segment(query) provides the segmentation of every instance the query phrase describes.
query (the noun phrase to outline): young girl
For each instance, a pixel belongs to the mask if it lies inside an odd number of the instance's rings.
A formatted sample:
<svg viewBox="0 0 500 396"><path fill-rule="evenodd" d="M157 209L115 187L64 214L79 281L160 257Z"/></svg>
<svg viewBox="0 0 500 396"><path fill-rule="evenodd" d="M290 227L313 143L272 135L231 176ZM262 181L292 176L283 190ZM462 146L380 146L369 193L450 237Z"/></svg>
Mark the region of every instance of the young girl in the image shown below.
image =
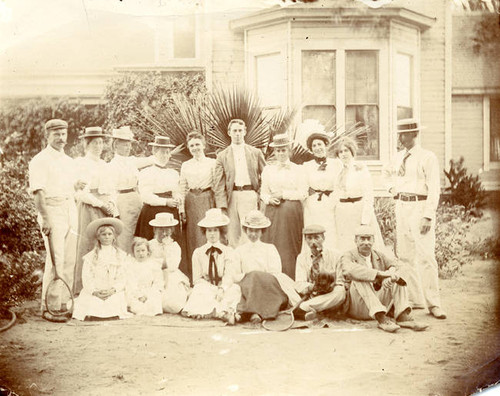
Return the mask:
<svg viewBox="0 0 500 396"><path fill-rule="evenodd" d="M136 237L133 241L131 248L135 258L128 264L127 300L130 311L135 314L149 316L154 316L162 313L162 291L164 288L164 281L162 273L156 262L151 257L151 250L147 240L144 238Z"/></svg>
<svg viewBox="0 0 500 396"><path fill-rule="evenodd" d="M117 237L123 229L123 224L120 220L112 218L103 218L92 221L87 227L86 232L88 237L96 240L95 247L83 257L82 280L83 287L79 296L76 300L73 315L75 319L82 320L96 318L125 318L130 316L127 312L127 304L125 294L126 271L125 264L127 259L125 253L117 248Z"/></svg>
<svg viewBox="0 0 500 396"><path fill-rule="evenodd" d="M182 311L182 315L192 317L197 319L211 317L219 318L231 324L235 324L235 309L241 297L240 287L232 283L236 272L233 249L220 243L225 228L229 223L229 218L221 213L221 209L209 209L202 220L198 224L205 236L207 243L195 250L192 257L193 279L194 287L187 303Z"/></svg>
<svg viewBox="0 0 500 396"><path fill-rule="evenodd" d="M174 241L172 237L175 227L179 223L171 213L163 212L156 214L154 219L148 223L153 227L154 238L148 242L151 249L151 257L156 263L157 267L163 271L164 285L164 289L162 293L162 302L163 312L168 313L179 313L185 305L189 292L189 279L179 269L179 265L181 261L181 249L177 242Z"/></svg>

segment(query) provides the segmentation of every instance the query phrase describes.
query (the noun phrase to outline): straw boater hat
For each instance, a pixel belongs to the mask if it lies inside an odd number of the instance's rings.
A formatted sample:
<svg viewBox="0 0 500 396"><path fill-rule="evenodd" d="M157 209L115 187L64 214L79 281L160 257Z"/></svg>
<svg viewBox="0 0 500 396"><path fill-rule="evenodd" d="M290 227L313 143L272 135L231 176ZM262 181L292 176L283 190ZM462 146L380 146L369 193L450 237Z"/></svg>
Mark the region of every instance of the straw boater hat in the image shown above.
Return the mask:
<svg viewBox="0 0 500 396"><path fill-rule="evenodd" d="M124 225L122 221L116 218L105 217L107 218L103 218L97 219L88 224L86 229L86 233L89 238L93 238L96 237L96 233L99 228L103 226L112 226L114 229L117 236L122 232Z"/></svg>
<svg viewBox="0 0 500 396"><path fill-rule="evenodd" d="M153 143L149 143L147 144L151 146L160 147L174 148L176 147L173 143L172 145L170 138L166 136L155 136L155 140Z"/></svg>
<svg viewBox="0 0 500 396"><path fill-rule="evenodd" d="M85 133L78 138L84 138L103 137L109 137L109 135L105 134L102 129L101 127L87 127L89 128L85 128Z"/></svg>
<svg viewBox="0 0 500 396"><path fill-rule="evenodd" d="M171 227L176 226L179 222L178 220L174 218L173 214L166 212L156 213L154 220L149 221L149 225L153 226L154 227Z"/></svg>
<svg viewBox="0 0 500 396"><path fill-rule="evenodd" d="M252 210L246 215L244 220L242 224L242 226L249 228L256 229L262 229L267 228L271 225L271 221L264 214L258 210Z"/></svg>
<svg viewBox="0 0 500 396"><path fill-rule="evenodd" d="M410 118L406 119L402 119L398 121L397 126L397 132L400 133L412 132L419 131L423 129L425 129L425 127L420 126L418 122L415 118Z"/></svg>
<svg viewBox="0 0 500 396"><path fill-rule="evenodd" d="M62 129L66 129L68 128L68 124L66 121L58 119L52 119L48 121L47 121L45 125L45 131L47 132Z"/></svg>
<svg viewBox="0 0 500 396"><path fill-rule="evenodd" d="M198 222L198 226L202 227L207 228L219 227L228 225L230 221L228 216L223 214L221 209L214 208L206 211L205 217L200 221Z"/></svg>
<svg viewBox="0 0 500 396"><path fill-rule="evenodd" d="M289 134L283 133L285 134L278 134L273 136L273 141L268 145L271 147L275 148L279 147L283 147L291 145L292 143L288 135Z"/></svg>
<svg viewBox="0 0 500 396"><path fill-rule="evenodd" d="M136 141L134 138L134 134L129 126L124 126L120 128L112 130L112 138L115 139L131 141Z"/></svg>
<svg viewBox="0 0 500 396"><path fill-rule="evenodd" d="M308 149L312 151L312 144L314 140L321 140L326 144L324 145L328 146L330 142L330 138L329 137L326 133L322 132L313 132L307 139L307 140L306 144Z"/></svg>
<svg viewBox="0 0 500 396"><path fill-rule="evenodd" d="M326 231L324 227L320 225L315 225L317 224L313 225L309 225L305 227L304 228L302 233L305 235L324 234Z"/></svg>

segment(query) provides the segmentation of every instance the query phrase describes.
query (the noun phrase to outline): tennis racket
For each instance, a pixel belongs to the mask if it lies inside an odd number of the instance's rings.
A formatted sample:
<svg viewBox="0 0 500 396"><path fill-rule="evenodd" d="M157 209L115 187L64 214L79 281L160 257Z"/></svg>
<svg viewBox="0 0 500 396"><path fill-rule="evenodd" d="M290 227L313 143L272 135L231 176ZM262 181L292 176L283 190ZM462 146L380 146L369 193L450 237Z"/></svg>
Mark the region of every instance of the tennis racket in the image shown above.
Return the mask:
<svg viewBox="0 0 500 396"><path fill-rule="evenodd" d="M51 235L49 234L47 237L48 241L48 245L49 251L50 256L54 270L54 277L49 284L46 290L45 296L45 303L46 311L55 317L58 318L65 316L71 316L73 312L74 304L74 297L71 289L65 280L60 277L57 271L54 252ZM55 310L50 307L48 303L48 298L47 298L50 293L58 294L63 295L67 294L69 297L65 307L59 310Z"/></svg>
<svg viewBox="0 0 500 396"><path fill-rule="evenodd" d="M295 305L287 310L279 312L276 318L272 320L264 320L262 323L262 327L270 331L284 331L288 330L293 326L295 318L294 317L293 311L300 306L300 304L306 300L310 297L310 292L309 294L304 295L300 301Z"/></svg>

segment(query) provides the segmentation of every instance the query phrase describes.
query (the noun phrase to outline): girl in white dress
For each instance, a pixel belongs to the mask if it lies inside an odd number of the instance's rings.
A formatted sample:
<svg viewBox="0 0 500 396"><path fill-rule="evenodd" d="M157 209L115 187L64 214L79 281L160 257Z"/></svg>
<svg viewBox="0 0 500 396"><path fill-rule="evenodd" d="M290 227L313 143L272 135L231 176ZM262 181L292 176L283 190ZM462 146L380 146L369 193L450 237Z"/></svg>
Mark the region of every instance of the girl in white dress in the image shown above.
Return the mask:
<svg viewBox="0 0 500 396"><path fill-rule="evenodd" d="M128 265L127 299L130 312L140 315L150 316L154 316L162 313L162 292L164 288L164 281L162 273L156 262L151 257L151 249L146 239L137 237L133 240L131 248L134 254L134 259L132 259Z"/></svg>
<svg viewBox="0 0 500 396"><path fill-rule="evenodd" d="M206 317L215 317L223 320L232 325L235 321L236 307L241 297L241 292L239 286L233 283L237 269L233 249L221 243L221 238L225 232L225 228L229 223L229 218L221 213L221 209L209 209L204 218L197 224L203 230L207 242L195 250L192 257L194 286L191 294L182 312L183 315L198 319Z"/></svg>
<svg viewBox="0 0 500 396"><path fill-rule="evenodd" d="M162 302L163 312L168 313L179 313L185 305L189 292L189 280L186 275L179 270L179 265L181 261L181 249L178 243L174 241L172 237L175 228L178 224L178 220L170 213L161 212L156 214L155 218L148 223L153 228L154 238L149 243L151 250L151 256L157 266L163 273L164 283L165 287L162 293Z"/></svg>
<svg viewBox="0 0 500 396"><path fill-rule="evenodd" d="M125 318L131 316L127 312L127 303L125 293L127 255L117 247L117 237L123 229L123 224L120 220L112 218L103 218L95 220L88 225L86 230L88 237L93 236L96 241L94 248L83 257L82 281L83 287L79 296L75 301L73 318L84 321L86 317L93 318Z"/></svg>

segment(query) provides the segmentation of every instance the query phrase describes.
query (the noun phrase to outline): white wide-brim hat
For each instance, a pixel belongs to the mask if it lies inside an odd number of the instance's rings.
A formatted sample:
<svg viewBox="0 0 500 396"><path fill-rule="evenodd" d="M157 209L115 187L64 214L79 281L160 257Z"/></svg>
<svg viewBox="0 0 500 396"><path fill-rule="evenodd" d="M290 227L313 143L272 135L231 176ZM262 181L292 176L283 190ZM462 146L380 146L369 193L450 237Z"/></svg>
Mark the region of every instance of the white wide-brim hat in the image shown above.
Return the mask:
<svg viewBox="0 0 500 396"><path fill-rule="evenodd" d="M221 209L214 208L206 211L205 217L198 222L198 226L206 228L219 227L229 225L230 221L229 217L223 214Z"/></svg>
<svg viewBox="0 0 500 396"><path fill-rule="evenodd" d="M98 229L103 226L112 226L114 229L117 236L122 232L124 225L122 221L116 218L107 217L103 218L97 219L88 224L86 229L86 233L89 238L93 238L97 236L96 234Z"/></svg>
<svg viewBox="0 0 500 396"><path fill-rule="evenodd" d="M114 139L124 140L129 141L136 141L134 138L134 134L129 126L124 126L118 129L114 129L113 128L111 137Z"/></svg>
<svg viewBox="0 0 500 396"><path fill-rule="evenodd" d="M265 216L261 211L257 210L252 210L246 215L244 220L242 226L249 228L256 229L261 229L268 228L271 224L270 219Z"/></svg>
<svg viewBox="0 0 500 396"><path fill-rule="evenodd" d="M403 133L419 131L426 128L418 124L418 120L414 118L410 118L406 119L402 119L397 122L397 133Z"/></svg>
<svg viewBox="0 0 500 396"><path fill-rule="evenodd" d="M173 214L166 212L156 213L154 220L149 221L149 225L153 227L171 227L175 226L180 223L179 222L178 220L174 218Z"/></svg>

